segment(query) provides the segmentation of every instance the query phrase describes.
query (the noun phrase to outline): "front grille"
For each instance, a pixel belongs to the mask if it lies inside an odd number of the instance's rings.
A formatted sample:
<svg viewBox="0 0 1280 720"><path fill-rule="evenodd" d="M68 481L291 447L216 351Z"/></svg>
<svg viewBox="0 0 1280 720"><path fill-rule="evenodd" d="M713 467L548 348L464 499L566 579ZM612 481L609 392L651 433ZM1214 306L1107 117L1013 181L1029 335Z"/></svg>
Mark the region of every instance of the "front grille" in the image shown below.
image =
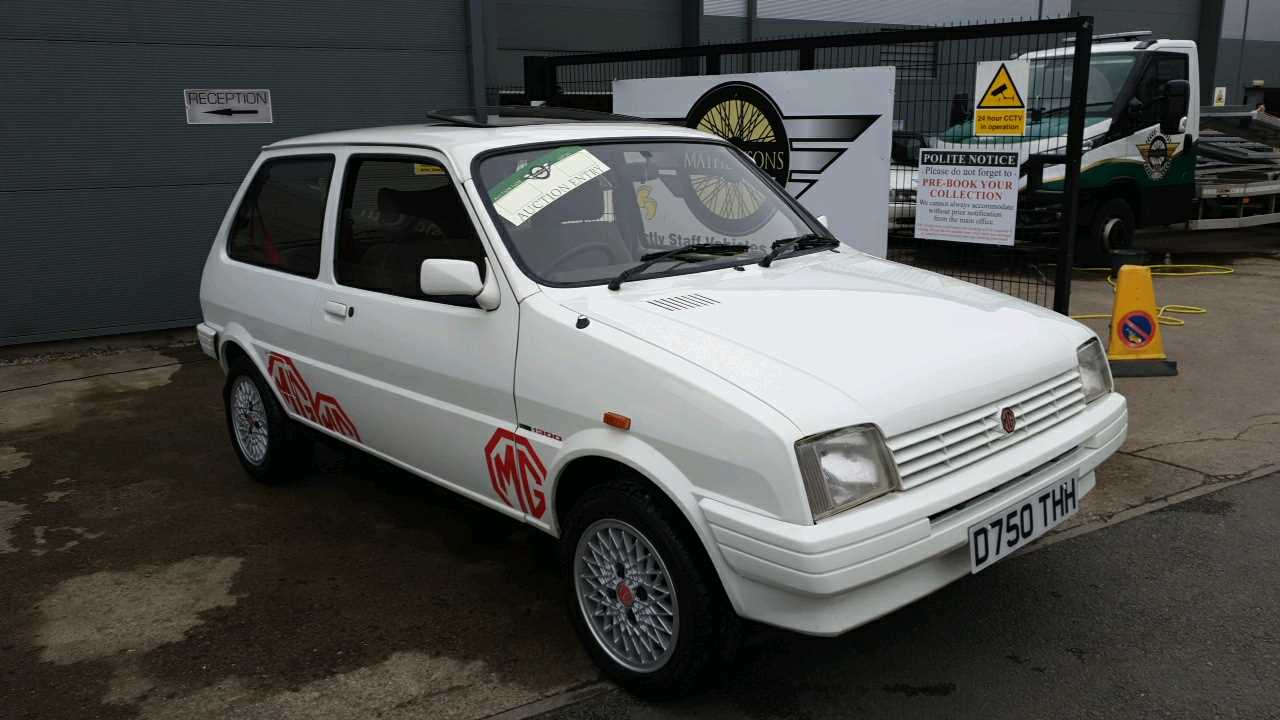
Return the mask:
<svg viewBox="0 0 1280 720"><path fill-rule="evenodd" d="M904 488L910 488L935 479L985 458L1047 430L1085 409L1085 400L1078 370L1074 369L1004 399L990 403L974 410L889 438L886 443L893 455ZM1017 428L1011 433L1006 433L1001 426L1000 413L1005 407L1013 409Z"/></svg>

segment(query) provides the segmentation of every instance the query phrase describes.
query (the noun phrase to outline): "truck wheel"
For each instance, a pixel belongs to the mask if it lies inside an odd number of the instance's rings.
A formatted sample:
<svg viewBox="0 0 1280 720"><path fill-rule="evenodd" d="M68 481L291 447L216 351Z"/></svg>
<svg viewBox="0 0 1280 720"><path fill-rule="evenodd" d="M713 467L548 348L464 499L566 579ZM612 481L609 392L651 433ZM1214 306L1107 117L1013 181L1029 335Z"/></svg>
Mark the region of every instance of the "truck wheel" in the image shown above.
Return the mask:
<svg viewBox="0 0 1280 720"><path fill-rule="evenodd" d="M223 391L226 419L232 445L242 466L254 480L268 484L278 484L297 478L308 468L315 448L303 429L291 421L256 369L247 359L239 358L231 362Z"/></svg>
<svg viewBox="0 0 1280 720"><path fill-rule="evenodd" d="M662 497L638 481L618 480L592 488L568 512L561 539L561 562L571 622L592 660L615 682L637 695L654 699L677 697L698 689L708 678L710 671L733 655L740 622L724 595L713 567L680 514Z"/></svg>
<svg viewBox="0 0 1280 720"><path fill-rule="evenodd" d="M1081 261L1088 264L1109 265L1112 251L1133 248L1134 239L1135 221L1134 214L1128 202L1121 198L1111 198L1102 203L1095 212L1089 228L1089 234L1078 255Z"/></svg>

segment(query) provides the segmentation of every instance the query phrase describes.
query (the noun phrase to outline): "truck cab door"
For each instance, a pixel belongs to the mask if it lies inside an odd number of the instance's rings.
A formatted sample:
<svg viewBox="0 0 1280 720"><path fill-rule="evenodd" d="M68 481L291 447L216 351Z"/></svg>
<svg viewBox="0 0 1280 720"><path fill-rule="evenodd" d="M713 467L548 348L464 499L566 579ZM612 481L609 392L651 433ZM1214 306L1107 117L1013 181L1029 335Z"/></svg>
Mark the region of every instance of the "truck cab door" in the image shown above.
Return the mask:
<svg viewBox="0 0 1280 720"><path fill-rule="evenodd" d="M1150 54L1136 84L1123 121L1129 133L1125 139L1126 159L1139 196L1138 221L1140 226L1172 224L1186 220L1194 197L1195 185L1194 141L1196 129L1192 124L1197 118L1190 111L1190 104L1196 102L1193 83L1189 82L1191 69L1187 54L1159 52ZM1161 127L1170 104L1175 101L1169 94L1171 80L1188 84L1186 122L1174 122L1172 127Z"/></svg>

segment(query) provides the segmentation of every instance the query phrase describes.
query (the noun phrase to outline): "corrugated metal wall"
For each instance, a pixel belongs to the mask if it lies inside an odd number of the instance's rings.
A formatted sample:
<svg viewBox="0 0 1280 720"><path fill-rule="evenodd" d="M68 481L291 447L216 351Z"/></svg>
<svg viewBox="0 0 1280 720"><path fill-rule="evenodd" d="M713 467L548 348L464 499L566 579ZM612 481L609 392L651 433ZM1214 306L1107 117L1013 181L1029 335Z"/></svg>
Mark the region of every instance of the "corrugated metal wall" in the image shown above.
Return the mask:
<svg viewBox="0 0 1280 720"><path fill-rule="evenodd" d="M676 46L682 43L682 5L692 0L580 0L576 2L561 0L487 0L493 35L489 57L489 83L501 87L519 87L523 85L523 58L527 55L556 54L575 51L590 52Z"/></svg>
<svg viewBox="0 0 1280 720"><path fill-rule="evenodd" d="M416 121L428 108L466 104L468 98L466 8L464 0L300 0L296 2L99 0L92 4L7 0L0 29L0 86L4 98L0 129L0 345L193 324L199 318L198 279L212 237L243 174L262 145L282 138L324 130ZM274 125L186 126L182 89L199 88L270 88L274 102Z"/></svg>
<svg viewBox="0 0 1280 720"><path fill-rule="evenodd" d="M1076 13L1095 16L1095 33L1109 33L1140 30L1151 30L1156 37L1199 40L1200 30L1200 0L1130 0L1120 4L1112 0L1073 0L1072 9Z"/></svg>
<svg viewBox="0 0 1280 720"><path fill-rule="evenodd" d="M1226 0L1222 29L1222 38L1218 52L1215 85L1228 87L1228 104L1244 103L1242 87L1260 79L1273 93L1280 84L1280 37L1280 3L1275 0ZM1273 103L1268 111L1274 114L1280 111ZM1248 11L1247 27L1245 21L1246 7Z"/></svg>

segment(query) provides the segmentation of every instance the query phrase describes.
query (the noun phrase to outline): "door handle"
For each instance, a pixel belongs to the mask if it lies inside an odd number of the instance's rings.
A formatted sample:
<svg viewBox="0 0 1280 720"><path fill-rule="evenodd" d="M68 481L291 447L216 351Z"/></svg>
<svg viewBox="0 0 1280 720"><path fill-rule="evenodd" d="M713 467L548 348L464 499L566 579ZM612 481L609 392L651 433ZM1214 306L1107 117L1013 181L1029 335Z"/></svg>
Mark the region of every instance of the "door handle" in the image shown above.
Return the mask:
<svg viewBox="0 0 1280 720"><path fill-rule="evenodd" d="M325 302L324 307L325 313L338 318L345 318L354 316L354 307L346 304L331 300Z"/></svg>

